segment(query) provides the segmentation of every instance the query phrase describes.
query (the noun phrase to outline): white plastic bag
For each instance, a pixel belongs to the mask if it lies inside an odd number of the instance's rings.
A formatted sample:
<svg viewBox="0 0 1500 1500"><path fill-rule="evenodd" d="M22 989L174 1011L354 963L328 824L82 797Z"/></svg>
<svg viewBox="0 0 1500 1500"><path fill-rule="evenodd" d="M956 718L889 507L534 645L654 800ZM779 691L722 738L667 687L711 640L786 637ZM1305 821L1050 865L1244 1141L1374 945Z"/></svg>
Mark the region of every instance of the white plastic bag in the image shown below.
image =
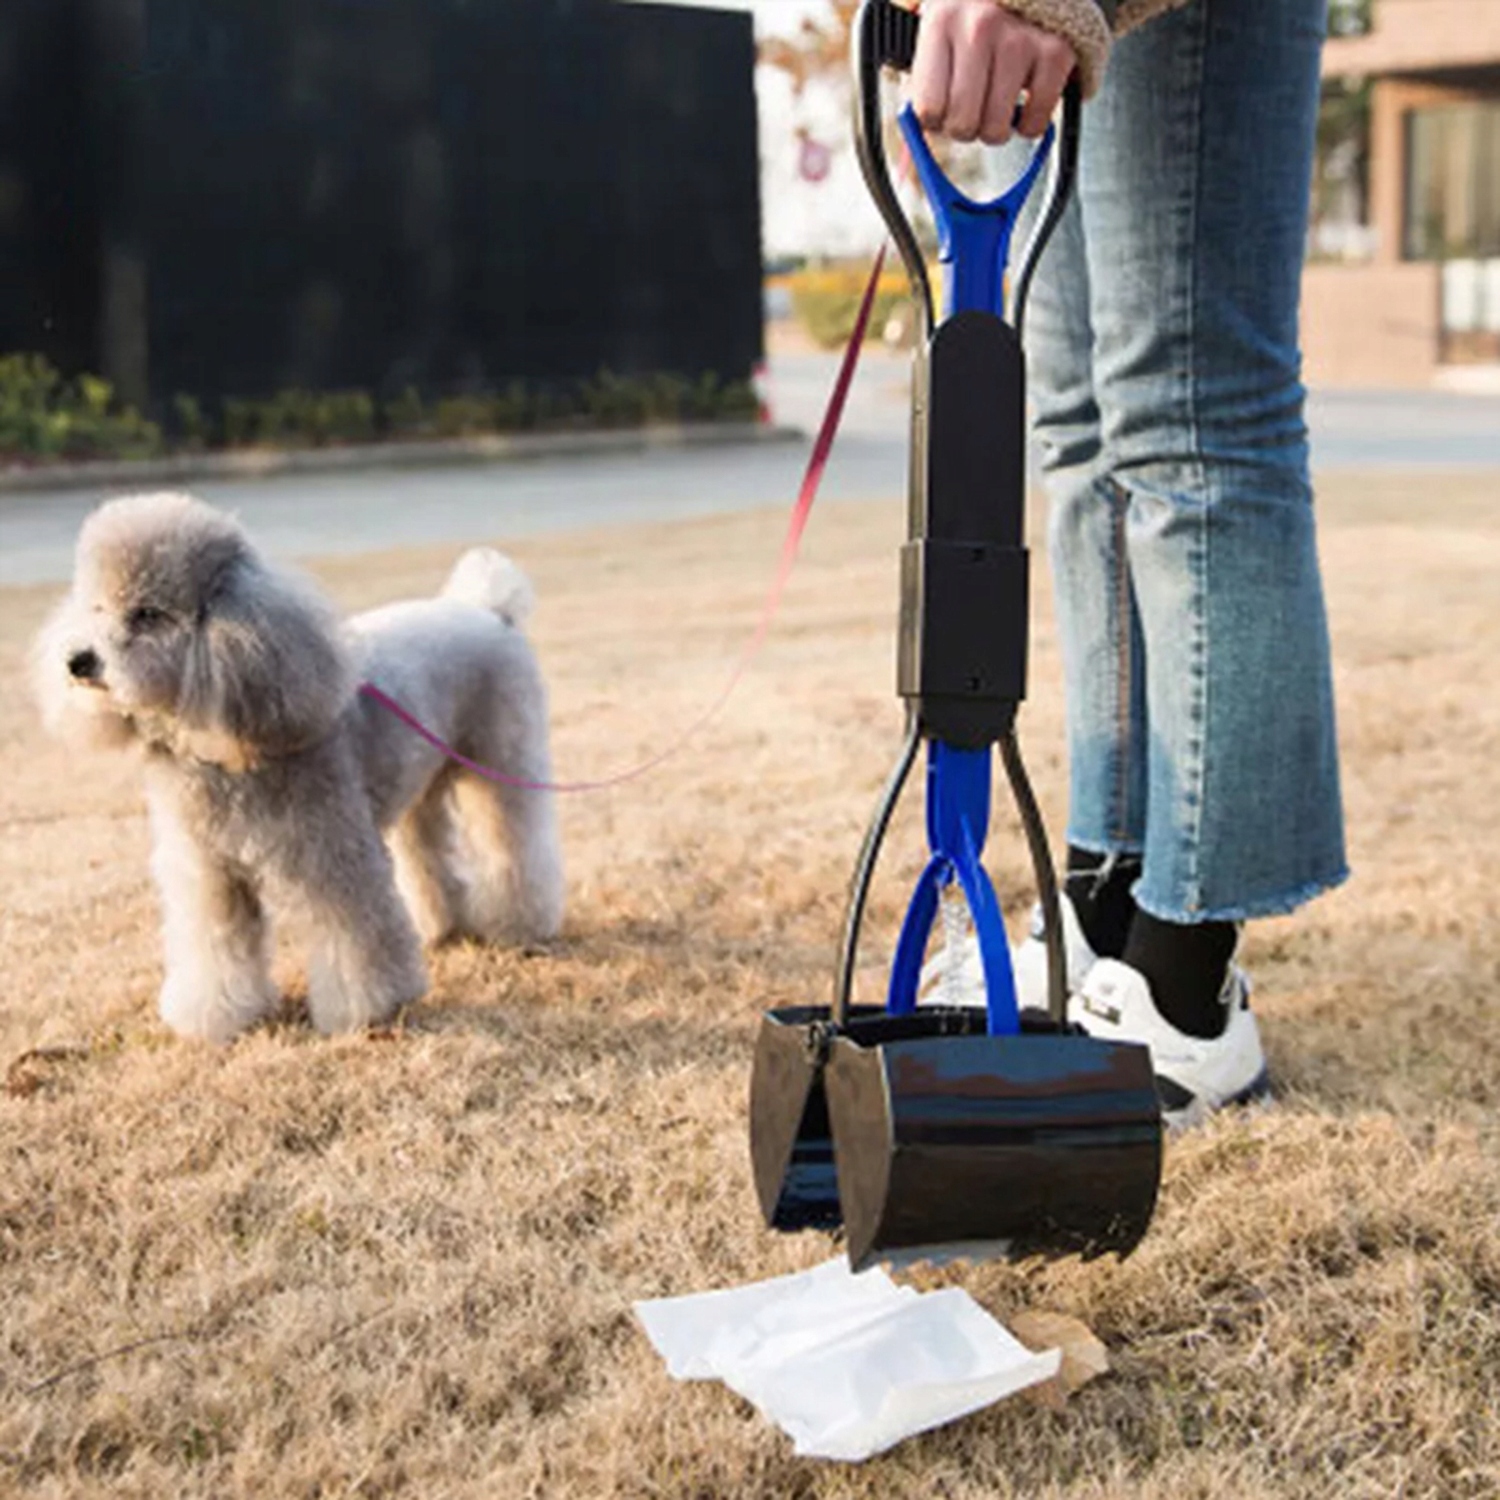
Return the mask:
<svg viewBox="0 0 1500 1500"><path fill-rule="evenodd" d="M881 1269L853 1274L842 1257L813 1270L739 1288L636 1304L636 1313L674 1378L719 1378L790 1435L799 1454L842 1460L864 1460L911 1436L980 1409L1057 1373L1061 1356L1057 1350L1035 1355L1011 1336L965 1292L956 1288L925 1294L895 1284Z"/></svg>
<svg viewBox="0 0 1500 1500"><path fill-rule="evenodd" d="M840 1258L808 1271L730 1289L635 1304L635 1311L672 1376L678 1380L724 1378L726 1370L790 1358L802 1349L920 1295L913 1289L896 1286L881 1269L854 1275Z"/></svg>

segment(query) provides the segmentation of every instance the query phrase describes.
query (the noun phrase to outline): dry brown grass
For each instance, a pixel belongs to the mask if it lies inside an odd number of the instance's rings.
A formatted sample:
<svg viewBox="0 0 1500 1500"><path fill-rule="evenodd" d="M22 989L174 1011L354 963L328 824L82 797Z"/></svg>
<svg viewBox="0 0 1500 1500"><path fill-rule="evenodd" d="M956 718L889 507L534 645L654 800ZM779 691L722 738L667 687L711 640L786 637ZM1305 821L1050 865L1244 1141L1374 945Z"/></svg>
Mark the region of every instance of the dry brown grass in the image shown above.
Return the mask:
<svg viewBox="0 0 1500 1500"><path fill-rule="evenodd" d="M1272 1110L1226 1118L1171 1147L1158 1223L1128 1263L979 1269L964 1281L999 1316L1032 1306L1080 1315L1109 1342L1117 1369L1057 1414L1014 1403L921 1438L857 1470L806 1463L723 1388L672 1386L630 1318L630 1300L767 1276L826 1258L826 1241L774 1239L759 1228L748 1182L744 1104L752 1035L762 1008L824 994L847 871L899 727L890 689L896 506L830 507L818 519L768 652L720 721L669 772L566 805L572 900L567 939L543 957L460 946L436 957L433 994L391 1038L322 1041L290 1017L220 1054L169 1040L153 1015L158 959L144 825L128 768L75 762L42 741L18 683L24 648L50 593L0 593L0 922L5 968L0 1093L0 1492L33 1495L884 1497L1492 1496L1500 1492L1500 1145L1495 763L1500 755L1500 478L1326 481L1323 538L1335 624L1355 882L1295 920L1258 925L1247 946L1281 1097ZM518 550L541 588L537 638L553 683L559 767L581 777L633 762L711 698L753 616L782 520L773 513L529 544ZM1055 827L1062 808L1057 675L1050 627L1040 627L1026 740ZM350 607L435 585L449 556L434 551L329 565L321 574ZM869 959L878 965L920 853L910 806L879 890ZM1012 911L1028 900L1018 835L1007 819L992 838L997 882Z"/></svg>

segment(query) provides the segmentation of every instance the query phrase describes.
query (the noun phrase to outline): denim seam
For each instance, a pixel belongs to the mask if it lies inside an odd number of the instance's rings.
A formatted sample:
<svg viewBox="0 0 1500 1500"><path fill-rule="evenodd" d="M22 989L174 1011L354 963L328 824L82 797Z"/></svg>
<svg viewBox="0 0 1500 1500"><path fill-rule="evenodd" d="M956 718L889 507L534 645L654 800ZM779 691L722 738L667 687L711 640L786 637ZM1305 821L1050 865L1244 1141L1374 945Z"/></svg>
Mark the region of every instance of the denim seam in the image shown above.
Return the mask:
<svg viewBox="0 0 1500 1500"><path fill-rule="evenodd" d="M1194 248L1187 261L1186 307L1186 402L1196 478L1202 500L1196 515L1197 538L1191 554L1194 577L1194 595L1191 619L1189 730L1188 811L1178 835L1184 838L1183 878L1184 900L1189 912L1197 913L1202 907L1201 848L1207 763L1202 749L1207 728L1209 648L1206 614L1208 562L1208 509L1212 502L1208 466L1204 463L1197 360L1198 270L1198 219L1204 188L1203 138L1205 101L1202 77L1206 64L1209 0L1196 7L1198 23L1194 33L1196 78L1192 157L1199 163L1188 208L1188 244Z"/></svg>
<svg viewBox="0 0 1500 1500"><path fill-rule="evenodd" d="M1115 605L1116 670L1115 733L1112 751L1114 761L1112 780L1114 791L1110 818L1111 840L1118 845L1129 838L1129 791L1131 756L1131 713L1132 668L1130 645L1130 583L1127 548L1127 522L1128 494L1118 482L1110 478L1106 481L1111 512L1111 568L1114 575Z"/></svg>

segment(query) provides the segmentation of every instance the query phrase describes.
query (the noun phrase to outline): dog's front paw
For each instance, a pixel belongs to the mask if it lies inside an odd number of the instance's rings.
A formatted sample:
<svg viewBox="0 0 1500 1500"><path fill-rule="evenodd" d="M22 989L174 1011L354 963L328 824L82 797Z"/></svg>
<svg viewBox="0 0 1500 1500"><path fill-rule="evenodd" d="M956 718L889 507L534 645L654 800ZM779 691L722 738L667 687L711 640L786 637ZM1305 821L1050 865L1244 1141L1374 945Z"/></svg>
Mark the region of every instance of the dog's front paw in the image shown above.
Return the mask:
<svg viewBox="0 0 1500 1500"><path fill-rule="evenodd" d="M159 1012L164 1022L180 1036L225 1046L247 1029L275 1011L279 999L268 983L246 976L238 984L222 978L183 973L168 974L159 996Z"/></svg>

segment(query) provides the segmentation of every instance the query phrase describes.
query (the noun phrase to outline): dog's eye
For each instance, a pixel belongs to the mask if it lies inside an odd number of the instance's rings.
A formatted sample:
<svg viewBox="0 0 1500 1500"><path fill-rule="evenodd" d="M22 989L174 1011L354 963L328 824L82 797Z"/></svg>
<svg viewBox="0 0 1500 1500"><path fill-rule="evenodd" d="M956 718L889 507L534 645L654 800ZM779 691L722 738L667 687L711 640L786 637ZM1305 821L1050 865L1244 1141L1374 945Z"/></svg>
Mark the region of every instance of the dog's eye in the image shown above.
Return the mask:
<svg viewBox="0 0 1500 1500"><path fill-rule="evenodd" d="M126 628L133 634L148 633L171 623L172 618L169 613L156 607L143 605L133 608L126 617Z"/></svg>

